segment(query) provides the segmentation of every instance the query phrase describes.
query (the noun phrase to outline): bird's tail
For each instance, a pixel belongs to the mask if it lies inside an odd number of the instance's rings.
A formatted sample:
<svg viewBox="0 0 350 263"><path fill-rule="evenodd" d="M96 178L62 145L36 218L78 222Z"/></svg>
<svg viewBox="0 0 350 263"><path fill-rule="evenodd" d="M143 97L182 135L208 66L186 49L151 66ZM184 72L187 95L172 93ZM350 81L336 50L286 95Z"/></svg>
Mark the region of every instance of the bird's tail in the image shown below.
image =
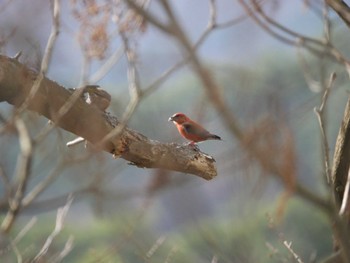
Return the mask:
<svg viewBox="0 0 350 263"><path fill-rule="evenodd" d="M209 139L218 140L222 140L220 136L213 134L212 133L209 137Z"/></svg>

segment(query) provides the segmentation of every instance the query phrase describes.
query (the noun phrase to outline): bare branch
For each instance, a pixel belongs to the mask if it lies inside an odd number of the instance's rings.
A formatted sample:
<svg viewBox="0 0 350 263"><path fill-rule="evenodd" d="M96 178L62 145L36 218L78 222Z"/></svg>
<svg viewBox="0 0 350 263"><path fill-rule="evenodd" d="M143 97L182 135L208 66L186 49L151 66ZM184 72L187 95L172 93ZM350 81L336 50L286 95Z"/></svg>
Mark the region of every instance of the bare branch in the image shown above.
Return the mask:
<svg viewBox="0 0 350 263"><path fill-rule="evenodd" d="M17 259L17 263L22 263L23 261L23 259L21 254L19 250L16 245L17 244L15 244L12 242L10 242L10 246L11 246L15 254Z"/></svg>
<svg viewBox="0 0 350 263"><path fill-rule="evenodd" d="M138 13L142 15L146 20L150 22L165 33L167 33L171 30L169 26L169 25L163 23L155 16L145 11L142 7L137 4L135 0L124 0L128 5Z"/></svg>
<svg viewBox="0 0 350 263"><path fill-rule="evenodd" d="M122 57L124 49L122 48L118 48L108 59L99 69L97 72L96 72L89 78L88 83L95 83L102 79L110 70L119 60Z"/></svg>
<svg viewBox="0 0 350 263"><path fill-rule="evenodd" d="M350 8L344 1L340 0L325 0L328 5L333 9L344 22L349 28L350 26Z"/></svg>
<svg viewBox="0 0 350 263"><path fill-rule="evenodd" d="M322 11L323 18L324 30L324 40L326 44L332 43L331 42L331 23L328 12L328 7L326 3L327 2L324 2L323 13Z"/></svg>
<svg viewBox="0 0 350 263"><path fill-rule="evenodd" d="M290 242L284 241L283 244L292 255L298 263L303 263L303 262L297 253L295 252L294 251L291 246L292 246L292 242Z"/></svg>
<svg viewBox="0 0 350 263"><path fill-rule="evenodd" d="M348 71L350 77L350 62L338 49L331 45L330 41L322 41L303 35L292 30L286 27L275 21L270 17L266 15L261 7L255 0L251 0L253 7L251 7L243 0L238 0L244 9L247 14L264 30L269 34L278 40L286 44L296 46L301 46L308 50L311 54L322 57L326 55L331 58L344 65ZM260 14L261 18L258 16ZM271 25L272 27L268 26ZM279 33L282 32L283 34Z"/></svg>
<svg viewBox="0 0 350 263"><path fill-rule="evenodd" d="M350 170L349 170L347 179L344 191L343 198L340 209L339 214L341 217L348 216L350 215Z"/></svg>
<svg viewBox="0 0 350 263"><path fill-rule="evenodd" d="M59 0L53 0L52 13L53 24L49 38L46 47L42 61L40 71L38 75L36 77L30 92L25 100L19 109L19 112L23 111L28 105L28 104L36 94L47 71L51 60L54 45L56 41L57 37L59 33L60 22L59 18L60 14L60 4Z"/></svg>
<svg viewBox="0 0 350 263"><path fill-rule="evenodd" d="M51 171L49 175L42 180L25 196L22 201L22 206L24 207L28 207L47 187L59 176L61 171L63 168L63 164L61 163Z"/></svg>
<svg viewBox="0 0 350 263"><path fill-rule="evenodd" d="M101 144L105 141L109 140L114 137L119 137L119 136L127 125L127 123L135 111L139 104L141 97L141 91L138 73L136 67L136 53L131 49L129 41L125 34L120 33L124 46L124 50L125 50L128 63L128 71L127 71L129 87L130 100L123 114L122 119L119 125L102 139Z"/></svg>
<svg viewBox="0 0 350 263"><path fill-rule="evenodd" d="M166 240L166 236L160 236L149 250L146 254L146 258L150 259L153 255L165 241Z"/></svg>
<svg viewBox="0 0 350 263"><path fill-rule="evenodd" d="M34 225L37 221L37 217L32 217L30 221L26 224L16 236L13 241L14 244L17 244L26 234Z"/></svg>
<svg viewBox="0 0 350 263"><path fill-rule="evenodd" d="M40 260L47 252L56 236L60 233L63 227L66 216L71 205L73 201L73 197L71 196L70 196L67 201L67 202L64 207L58 209L56 218L56 222L55 227L53 231L47 239L45 243L40 251L35 257L32 262L39 262Z"/></svg>
<svg viewBox="0 0 350 263"><path fill-rule="evenodd" d="M326 180L328 184L331 182L331 170L330 165L329 150L329 146L325 128L324 117L324 110L329 94L330 91L333 85L336 75L335 73L332 73L330 77L329 82L326 88L325 89L321 104L318 109L315 106L314 111L318 118L319 123L321 132L323 147L324 155L323 153L324 159L324 164L325 170Z"/></svg>
<svg viewBox="0 0 350 263"><path fill-rule="evenodd" d="M62 251L60 252L58 256L52 259L51 260L52 263L58 263L62 262L62 261L69 253L73 248L73 244L74 238L73 236L70 236L66 242L64 247Z"/></svg>
<svg viewBox="0 0 350 263"><path fill-rule="evenodd" d="M3 221L1 225L1 231L7 233L11 228L20 210L21 206L21 202L26 188L30 173L31 167L32 156L33 152L31 139L28 131L22 119L16 117L15 123L19 136L19 140L20 144L21 152L18 160L16 177L18 186L14 197L12 198L9 197L9 210Z"/></svg>

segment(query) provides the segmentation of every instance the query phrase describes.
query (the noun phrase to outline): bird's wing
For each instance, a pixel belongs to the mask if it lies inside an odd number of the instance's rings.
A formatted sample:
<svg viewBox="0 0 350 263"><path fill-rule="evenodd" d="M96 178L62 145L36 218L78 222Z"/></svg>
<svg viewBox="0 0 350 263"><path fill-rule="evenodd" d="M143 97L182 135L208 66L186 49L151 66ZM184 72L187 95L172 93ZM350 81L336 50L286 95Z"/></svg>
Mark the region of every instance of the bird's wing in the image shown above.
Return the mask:
<svg viewBox="0 0 350 263"><path fill-rule="evenodd" d="M204 138L211 134L210 133L202 127L198 125L194 125L190 123L184 123L183 126L186 133L191 134L195 136L199 136Z"/></svg>

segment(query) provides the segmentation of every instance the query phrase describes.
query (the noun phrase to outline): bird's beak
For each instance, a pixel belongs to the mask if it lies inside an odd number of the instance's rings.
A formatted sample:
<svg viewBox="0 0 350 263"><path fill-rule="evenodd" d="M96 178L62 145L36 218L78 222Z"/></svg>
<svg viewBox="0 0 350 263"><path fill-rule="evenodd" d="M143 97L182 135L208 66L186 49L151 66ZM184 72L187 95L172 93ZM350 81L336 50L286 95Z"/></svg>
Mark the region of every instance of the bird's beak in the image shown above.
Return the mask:
<svg viewBox="0 0 350 263"><path fill-rule="evenodd" d="M168 121L174 121L173 118L174 117L169 117Z"/></svg>

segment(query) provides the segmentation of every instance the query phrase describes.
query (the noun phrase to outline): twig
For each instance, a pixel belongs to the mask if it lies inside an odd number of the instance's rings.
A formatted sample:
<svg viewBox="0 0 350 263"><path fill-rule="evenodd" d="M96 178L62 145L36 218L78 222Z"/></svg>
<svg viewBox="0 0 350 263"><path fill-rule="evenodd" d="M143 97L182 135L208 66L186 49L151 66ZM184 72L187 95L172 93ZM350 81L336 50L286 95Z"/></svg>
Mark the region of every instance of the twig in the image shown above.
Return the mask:
<svg viewBox="0 0 350 263"><path fill-rule="evenodd" d="M175 245L176 246L172 247L165 260L164 263L170 263L173 258L175 255L179 250L179 248Z"/></svg>
<svg viewBox="0 0 350 263"><path fill-rule="evenodd" d="M10 243L9 248L12 248L17 258L17 263L22 263L23 261L22 255L17 247L18 242L23 238L26 233L30 230L37 221L37 217L33 217L21 230L13 240L10 240Z"/></svg>
<svg viewBox="0 0 350 263"><path fill-rule="evenodd" d="M44 78L48 69L51 59L53 50L57 37L59 33L60 21L60 4L59 0L53 0L52 13L53 24L47 44L45 50L41 65L40 71L36 78L36 79L30 92L28 96L19 109L19 113L20 112L27 108L27 107L29 103L36 94L38 91L42 81Z"/></svg>
<svg viewBox="0 0 350 263"><path fill-rule="evenodd" d="M136 66L136 55L135 51L131 49L129 41L125 34L120 31L120 35L122 39L126 56L128 63L128 69L127 71L129 87L130 100L123 114L121 121L117 127L104 137L100 143L102 144L114 137L118 137L122 132L126 126L128 121L134 113L139 104L141 97L141 91L139 78Z"/></svg>
<svg viewBox="0 0 350 263"><path fill-rule="evenodd" d="M287 242L286 239L283 243L283 244L292 255L298 263L303 263L303 262L299 256L294 252L291 246L292 246L292 242Z"/></svg>
<svg viewBox="0 0 350 263"><path fill-rule="evenodd" d="M315 107L314 110L315 114L317 115L320 127L322 139L324 154L324 158L325 172L326 178L328 185L331 181L331 170L330 165L329 148L328 141L325 129L324 116L324 110L329 94L330 91L334 83L336 76L337 75L333 72L330 76L330 78L327 86L325 89L320 107L319 108Z"/></svg>
<svg viewBox="0 0 350 263"><path fill-rule="evenodd" d="M122 56L123 54L124 48L119 48L114 52L104 64L100 67L98 71L97 71L89 78L88 82L91 83L95 83L97 82L105 76L118 61Z"/></svg>
<svg viewBox="0 0 350 263"><path fill-rule="evenodd" d="M143 16L145 20L146 20L152 24L157 26L156 27L164 32L169 34L172 30L169 25L163 23L155 16L144 10L143 7L138 4L137 4L135 0L124 0L129 6L139 14Z"/></svg>
<svg viewBox="0 0 350 263"><path fill-rule="evenodd" d="M7 175L2 167L0 165L0 177L3 183L5 192L4 194L6 196L4 197L9 196L9 195L11 191L11 185L9 177Z"/></svg>
<svg viewBox="0 0 350 263"><path fill-rule="evenodd" d="M70 236L66 242L64 247L63 249L56 258L52 259L51 260L52 263L58 263L62 262L62 261L69 253L73 248L74 238L73 236Z"/></svg>
<svg viewBox="0 0 350 263"><path fill-rule="evenodd" d="M350 7L342 0L325 0L325 1L338 15L344 22L349 28L350 26Z"/></svg>
<svg viewBox="0 0 350 263"><path fill-rule="evenodd" d="M9 199L9 210L4 219L1 225L1 230L6 233L9 231L16 217L20 210L21 206L21 202L26 188L30 173L31 167L32 156L33 152L32 143L29 133L25 124L23 120L17 117L15 120L15 124L18 132L21 152L18 161L17 171L16 176L18 183L17 189L14 197Z"/></svg>
<svg viewBox="0 0 350 263"><path fill-rule="evenodd" d="M307 63L307 62L302 52L303 50L301 45L298 45L297 48L297 55L298 61L300 65L302 70L302 74L304 75L304 78L309 88L312 92L317 92L321 91L321 83L318 81L314 80L310 67Z"/></svg>
<svg viewBox="0 0 350 263"><path fill-rule="evenodd" d="M64 167L64 163L60 162L57 167L53 168L53 169L49 175L42 180L25 196L22 201L22 206L24 207L28 207L47 187L59 176L61 171Z"/></svg>
<svg viewBox="0 0 350 263"><path fill-rule="evenodd" d="M317 39L311 38L296 32L282 25L275 21L270 17L265 14L260 6L253 1L253 9L243 0L238 0L246 12L254 21L258 25L265 31L272 36L283 43L294 46L302 46L308 50L312 54L323 57L325 55L329 56L334 59L339 63L343 64L347 69L350 76L350 61L336 48L329 42L325 42ZM263 22L254 12L254 11L262 16ZM272 24L272 28L268 26ZM283 34L279 33L280 30Z"/></svg>
<svg viewBox="0 0 350 263"><path fill-rule="evenodd" d="M20 52L17 52L13 58L17 60L18 61L22 54L22 51L18 51Z"/></svg>
<svg viewBox="0 0 350 263"><path fill-rule="evenodd" d="M295 37L295 39L291 39L281 35L277 33L273 30L257 16L255 14L251 7L243 0L238 0L239 2L242 6L247 14L252 18L254 22L262 28L268 33L280 41L286 44L291 45L295 45L299 42L298 41Z"/></svg>
<svg viewBox="0 0 350 263"><path fill-rule="evenodd" d="M79 144L85 141L85 139L81 137L77 137L77 138L73 140L66 143L67 148L68 147L71 147L75 145Z"/></svg>
<svg viewBox="0 0 350 263"><path fill-rule="evenodd" d="M225 22L218 24L216 20L217 16L217 9L215 4L215 0L209 0L209 7L210 13L207 26L203 32L193 46L193 50L197 50L204 42L214 30L227 28L236 25L244 20L249 16L241 16ZM190 56L186 56L185 58L175 64L167 70L160 76L150 84L144 89L143 89L141 94L142 98L146 97L153 92L162 84L166 81L169 76L181 68L185 65L190 61Z"/></svg>
<svg viewBox="0 0 350 263"><path fill-rule="evenodd" d="M32 217L30 221L26 224L16 236L13 241L14 244L17 244L26 234L34 225L37 221L37 217Z"/></svg>
<svg viewBox="0 0 350 263"><path fill-rule="evenodd" d="M17 263L22 263L23 261L22 255L21 254L15 243L14 244L11 240L10 243L10 245L12 248L15 254L17 259Z"/></svg>
<svg viewBox="0 0 350 263"><path fill-rule="evenodd" d="M348 174L348 175L344 191L343 195L343 199L341 204L341 208L340 209L339 214L341 217L349 214L350 202L349 203L350 197L350 168Z"/></svg>
<svg viewBox="0 0 350 263"><path fill-rule="evenodd" d="M324 1L324 3L322 15L324 23L324 40L326 44L332 43L331 42L331 23L328 12L328 7L326 1Z"/></svg>
<svg viewBox="0 0 350 263"><path fill-rule="evenodd" d="M153 255L165 241L166 240L166 236L160 236L146 254L146 258L150 259Z"/></svg>
<svg viewBox="0 0 350 263"><path fill-rule="evenodd" d="M69 196L67 201L64 207L58 209L56 218L56 222L55 227L53 231L49 236L46 241L39 253L37 254L33 260L33 262L39 262L42 257L46 254L54 239L61 231L63 227L65 218L66 218L69 209L73 201L73 197Z"/></svg>

